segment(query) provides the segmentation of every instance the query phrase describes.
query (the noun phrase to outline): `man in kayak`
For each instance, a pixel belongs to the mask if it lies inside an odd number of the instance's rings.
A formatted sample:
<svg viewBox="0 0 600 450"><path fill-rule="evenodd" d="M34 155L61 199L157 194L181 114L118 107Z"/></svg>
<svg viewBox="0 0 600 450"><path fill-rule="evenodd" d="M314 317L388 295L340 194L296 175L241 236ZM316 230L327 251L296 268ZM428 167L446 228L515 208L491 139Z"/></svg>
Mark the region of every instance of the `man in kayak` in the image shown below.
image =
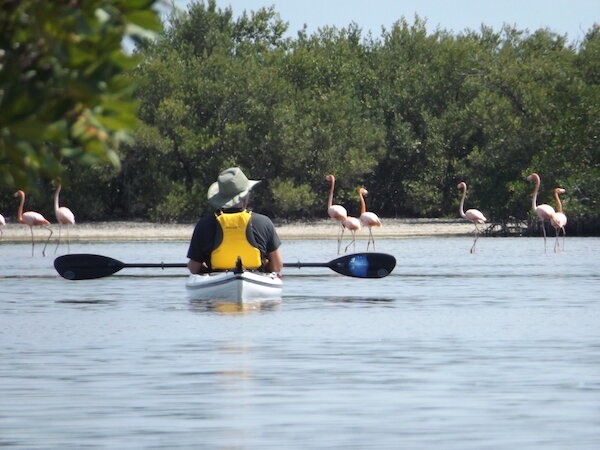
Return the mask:
<svg viewBox="0 0 600 450"><path fill-rule="evenodd" d="M237 166L225 170L219 175L218 180L209 187L207 194L208 201L215 209L214 213L201 218L195 227L188 251L188 268L192 274L220 270L232 269L237 266L239 258L244 269L258 269L268 272L280 272L283 264L279 248L281 244L273 223L267 216L248 210L249 193L254 186L261 181L249 180Z"/></svg>

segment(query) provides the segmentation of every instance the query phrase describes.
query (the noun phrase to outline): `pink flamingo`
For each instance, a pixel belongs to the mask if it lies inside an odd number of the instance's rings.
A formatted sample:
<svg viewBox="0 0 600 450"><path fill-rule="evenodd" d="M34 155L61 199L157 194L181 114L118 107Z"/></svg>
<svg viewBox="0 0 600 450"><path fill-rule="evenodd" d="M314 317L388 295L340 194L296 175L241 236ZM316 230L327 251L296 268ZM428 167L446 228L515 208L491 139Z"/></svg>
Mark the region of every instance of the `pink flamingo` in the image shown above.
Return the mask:
<svg viewBox="0 0 600 450"><path fill-rule="evenodd" d="M61 189L61 184L59 184L56 189L54 200L54 206L55 216L59 225L59 233L57 245L55 249L55 254L60 244L61 231L62 225L66 225L67 241L68 247L68 251L70 251L70 245L68 233L68 225L75 225L75 218L73 212L67 207L63 206L59 206L59 196Z"/></svg>
<svg viewBox="0 0 600 450"><path fill-rule="evenodd" d="M555 253L559 247L559 233L561 229L563 233L563 251L564 249L565 240L566 234L565 227L567 223L567 216L563 212L562 203L558 195L566 193L565 189L559 188L554 189L554 193L557 205L557 209L555 213L551 216L550 221L551 225L555 228L556 236L554 249Z"/></svg>
<svg viewBox="0 0 600 450"><path fill-rule="evenodd" d="M5 219L1 213L0 215L0 227L7 225L6 224ZM0 228L0 239L2 239L3 235L2 229Z"/></svg>
<svg viewBox="0 0 600 450"><path fill-rule="evenodd" d="M550 219L555 212L551 206L547 204L543 204L537 205L537 197L541 182L540 176L536 173L532 173L527 177L527 181L535 181L535 185L534 189L532 193L532 208L535 212L541 223L544 238L545 252L546 250L546 232L544 222L546 219Z"/></svg>
<svg viewBox="0 0 600 450"><path fill-rule="evenodd" d="M326 180L330 182L330 190L328 200L328 209L327 211L330 218L337 220L340 224L340 229L338 233L338 255L340 252L341 243L344 231L344 227L343 222L347 216L347 210L341 205L333 205L333 197L335 182L335 178L333 174L326 175Z"/></svg>
<svg viewBox="0 0 600 450"><path fill-rule="evenodd" d="M352 235L352 239L350 243L346 246L344 251L346 252L350 245L354 244L354 248L355 250L356 231L361 230L361 224L360 220L356 218L351 216L347 216L342 222L343 228L351 231Z"/></svg>
<svg viewBox="0 0 600 450"><path fill-rule="evenodd" d="M368 227L369 231L369 240L367 246L367 251L369 250L369 246L372 241L374 250L375 250L375 245L374 238L372 234L372 227L374 226L381 227L382 225L381 221L375 213L366 211L366 206L364 198L364 195L368 194L368 191L364 188L359 188L358 191L361 203L361 207L359 220L363 226Z"/></svg>
<svg viewBox="0 0 600 450"><path fill-rule="evenodd" d="M20 197L20 205L19 205L17 218L18 222L29 226L30 227L32 243L32 257L34 254L34 245L33 226L39 226L48 230L50 233L42 251L43 256L45 256L45 249L53 233L52 229L48 226L50 222L44 218L44 216L38 212L32 211L23 212L23 210L25 199L25 194L22 190L18 190L15 194L15 197Z"/></svg>
<svg viewBox="0 0 600 450"><path fill-rule="evenodd" d="M472 246L469 252L474 253L476 244L479 234L479 230L477 225L485 223L487 219L485 217L479 210L475 209L468 209L465 213L464 208L464 202L466 197L467 191L467 186L465 182L460 182L457 186L458 190L462 190L462 196L459 209L460 216L470 221L474 224L475 228L475 238Z"/></svg>

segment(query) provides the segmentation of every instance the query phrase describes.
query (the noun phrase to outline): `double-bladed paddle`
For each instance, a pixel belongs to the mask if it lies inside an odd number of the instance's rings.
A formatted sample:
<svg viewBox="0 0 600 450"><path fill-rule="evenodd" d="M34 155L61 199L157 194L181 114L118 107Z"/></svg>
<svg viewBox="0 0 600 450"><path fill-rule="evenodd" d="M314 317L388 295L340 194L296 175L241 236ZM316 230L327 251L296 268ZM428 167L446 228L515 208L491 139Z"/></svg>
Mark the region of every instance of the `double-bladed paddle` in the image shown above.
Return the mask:
<svg viewBox="0 0 600 450"><path fill-rule="evenodd" d="M69 254L55 258L54 267L61 276L70 280L96 279L111 275L125 268L184 268L188 265L184 263L144 263L128 264L106 256L90 254ZM360 278L382 278L390 274L396 265L396 260L392 255L372 252L374 253L357 253L342 256L326 263L284 263L284 267L296 268L309 267L326 267L342 275Z"/></svg>

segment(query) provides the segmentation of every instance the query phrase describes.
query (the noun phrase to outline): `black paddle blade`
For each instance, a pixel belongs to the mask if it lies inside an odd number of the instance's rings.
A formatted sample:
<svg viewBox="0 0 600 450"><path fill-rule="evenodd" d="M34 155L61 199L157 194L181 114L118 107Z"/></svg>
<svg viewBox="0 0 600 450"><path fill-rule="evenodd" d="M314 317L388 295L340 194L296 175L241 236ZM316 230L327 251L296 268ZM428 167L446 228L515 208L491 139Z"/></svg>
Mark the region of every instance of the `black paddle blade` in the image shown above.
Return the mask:
<svg viewBox="0 0 600 450"><path fill-rule="evenodd" d="M391 255L382 253L358 253L343 256L329 262L328 267L334 271L343 275L360 278L383 278L390 274L395 267L396 263L395 257Z"/></svg>
<svg viewBox="0 0 600 450"><path fill-rule="evenodd" d="M99 255L87 254L70 254L57 257L54 261L54 266L58 273L64 278L71 280L80 280L100 278L114 274L123 268L125 264L115 259Z"/></svg>

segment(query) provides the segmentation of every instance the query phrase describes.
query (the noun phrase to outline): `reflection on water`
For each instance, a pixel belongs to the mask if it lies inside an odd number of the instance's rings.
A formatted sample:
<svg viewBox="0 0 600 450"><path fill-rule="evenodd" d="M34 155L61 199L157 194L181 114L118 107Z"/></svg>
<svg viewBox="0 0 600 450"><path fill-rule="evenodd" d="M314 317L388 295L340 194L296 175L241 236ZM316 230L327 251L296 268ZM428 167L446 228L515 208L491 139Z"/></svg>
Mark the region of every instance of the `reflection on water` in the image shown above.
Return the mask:
<svg viewBox="0 0 600 450"><path fill-rule="evenodd" d="M189 300L190 308L191 311L204 313L205 312L215 312L225 314L239 314L250 313L260 311L269 311L278 309L281 305L281 300L255 300L242 303L233 301L221 300Z"/></svg>
<svg viewBox="0 0 600 450"><path fill-rule="evenodd" d="M347 296L330 296L320 299L326 303L338 304L359 305L363 305L367 306L372 304L383 307L388 306L393 307L392 303L396 300L393 298L363 297L359 296L355 297ZM297 296L295 297L286 297L286 301L300 301L305 300L311 298L307 296L303 297Z"/></svg>
<svg viewBox="0 0 600 450"><path fill-rule="evenodd" d="M31 257L27 245L0 243L0 428L0 446L11 448L314 448L575 449L600 449L598 425L600 342L599 264L600 238L567 238L567 252L544 254L542 238L480 238L475 255L468 254L472 238L378 240L378 246L397 257L397 268L387 278L366 280L344 277L321 267L285 270L283 300L244 306L216 301L189 301L184 286L186 275L183 270L125 269L115 276L81 282L65 281L54 274L51 258ZM149 243L72 243L72 252L102 254L129 262L183 262L187 242ZM285 241L283 251L288 261L327 261L336 257L337 243L333 241Z"/></svg>
<svg viewBox="0 0 600 450"><path fill-rule="evenodd" d="M71 304L80 305L91 304L89 305L106 304L115 304L116 302L111 300L91 299L70 299L66 300L57 300L56 303Z"/></svg>

